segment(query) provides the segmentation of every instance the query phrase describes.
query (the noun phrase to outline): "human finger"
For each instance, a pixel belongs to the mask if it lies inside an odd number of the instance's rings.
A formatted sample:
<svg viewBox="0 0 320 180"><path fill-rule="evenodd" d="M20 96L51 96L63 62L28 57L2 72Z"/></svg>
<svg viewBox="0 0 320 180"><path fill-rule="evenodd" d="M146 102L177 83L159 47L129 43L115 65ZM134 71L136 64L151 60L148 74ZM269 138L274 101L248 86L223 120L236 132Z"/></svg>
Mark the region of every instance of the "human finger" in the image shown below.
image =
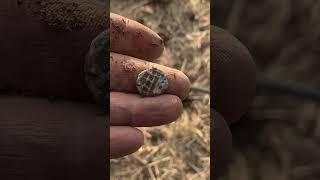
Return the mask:
<svg viewBox="0 0 320 180"><path fill-rule="evenodd" d="M138 95L134 94L129 94L117 92L110 92L110 125L127 126L144 126L144 127L161 125L169 123L177 119L180 115L182 111L182 103L179 97L172 95L162 95L154 97L146 97L144 98Z"/></svg>
<svg viewBox="0 0 320 180"><path fill-rule="evenodd" d="M178 70L161 65L150 62L144 61L139 59L124 55L115 53L110 53L110 90L115 91L133 93L137 93L136 82L139 73L142 71L153 67L159 69L164 72L167 76L169 83L169 85L165 93L175 95L181 98L183 101L188 95L190 87L190 82L188 78L185 74Z"/></svg>
<svg viewBox="0 0 320 180"><path fill-rule="evenodd" d="M137 22L121 16L113 13L111 13L110 16L110 51L142 59L149 60L149 61L154 60L159 57L162 53L164 49L163 41L160 36L150 29L143 25Z"/></svg>
<svg viewBox="0 0 320 180"><path fill-rule="evenodd" d="M143 145L144 141L143 133L139 130L135 128L131 127L121 126L111 126L110 129L110 159L117 158L128 155L136 151Z"/></svg>

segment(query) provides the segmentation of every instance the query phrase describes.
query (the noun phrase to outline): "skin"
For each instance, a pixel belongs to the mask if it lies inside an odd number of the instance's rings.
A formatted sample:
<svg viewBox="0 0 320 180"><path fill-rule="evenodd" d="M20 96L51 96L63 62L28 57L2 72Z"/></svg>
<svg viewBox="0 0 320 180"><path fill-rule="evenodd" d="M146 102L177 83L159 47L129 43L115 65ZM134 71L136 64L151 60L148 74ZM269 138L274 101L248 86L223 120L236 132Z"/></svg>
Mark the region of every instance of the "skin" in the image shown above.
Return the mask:
<svg viewBox="0 0 320 180"><path fill-rule="evenodd" d="M0 86L3 97L15 103L6 115L7 120L2 123L17 121L23 117L16 117L26 107L30 107L28 113L22 121L33 121L32 126L41 129L46 121L52 121L57 117L53 116L44 117L48 114L52 114L54 106L59 105L66 112L72 108L72 113L60 114L59 121L65 116L65 120L77 127L77 120L83 122L90 122L98 127L102 119L110 124L110 147L105 150L110 159L120 157L133 153L143 145L143 134L135 127L148 126L156 126L170 123L178 118L182 110L182 100L186 98L189 91L190 83L187 77L181 72L174 69L158 65L151 62L161 54L164 48L161 38L151 30L136 22L123 18L127 24L125 30L126 37L122 33L113 29L123 22L116 19L120 17L111 13L110 42L111 57L115 57L110 61L110 81L115 83L110 83L110 115L103 117L99 116L99 120L95 120L101 109L93 104L92 97L85 84L83 70L84 54L89 47L91 40L103 30L91 32L86 29L79 30L75 33L65 32L56 33L53 29L26 12L23 8L15 7L8 16L0 16L0 32L8 36L1 38L7 43L0 44L0 51L4 55L0 72ZM143 98L135 93L134 84L136 77L141 71L151 67L159 68L169 77L170 86L165 94L157 97ZM135 71L128 72L123 66L119 66L123 60L132 63ZM100 150L105 141L102 137L95 137L91 135L86 139L100 139L102 144L94 144L91 148ZM28 131L21 131L21 139L12 145L19 146L22 137L28 135ZM28 38L27 44L22 51L21 47L22 37ZM47 140L60 138L61 133L52 134ZM93 109L88 109L77 105L82 103L88 104ZM16 129L17 124L8 124L10 129ZM78 51L70 51L68 47L76 47ZM40 106L42 115L35 113ZM59 127L65 129L65 123L61 123ZM4 2L3 7L12 8ZM2 100L1 107L7 106ZM12 21L12 17L21 21ZM25 27L25 31L20 31L21 27ZM64 150L57 145L56 149ZM21 53L15 53L18 48ZM30 97L26 99L20 95ZM83 112L87 116L80 116ZM40 131L38 136L45 132ZM135 42L139 45L132 46ZM105 123L100 127L106 127ZM20 102L15 100L21 98ZM35 100L29 103L34 98Z"/></svg>
<svg viewBox="0 0 320 180"><path fill-rule="evenodd" d="M110 82L110 91L121 91L131 93L137 93L136 82L139 73L142 71L153 67L159 69L164 72L167 76L168 81L169 85L165 93L170 94L176 95L183 100L188 96L190 85L189 81L186 75L184 75L181 71L143 60L138 59L130 56L114 53L112 51L110 61L111 70L110 68L110 79L114 80ZM133 71L126 70L124 67L125 65L133 67ZM145 41L140 43L146 43Z"/></svg>
<svg viewBox="0 0 320 180"><path fill-rule="evenodd" d="M24 4L19 5L8 0L1 1L1 11L6 11L0 15L0 32L7 36L1 36L0 52L3 60L0 69L0 88L3 95L10 95L5 97L14 101L17 105L7 115L9 121L14 121L19 110L24 107L14 99L24 96L39 98L44 98L42 102L36 101L28 105L33 108L32 112L37 112L37 107L43 106L42 113L51 115L51 103L57 103L62 107L69 109L65 101L69 101L77 107L72 114L66 115L65 121L79 118L79 121L89 121L94 124L100 124L100 121L95 121L96 112L101 110L97 106L95 111L78 107L77 104L82 103L93 104L92 96L85 83L83 70L84 58L92 39L104 30L97 26L94 31L84 28L71 33L67 30L60 30L58 34L54 29L32 15L24 8ZM103 119L110 124L110 147L106 151L110 158L122 157L135 151L143 144L143 134L134 126L153 126L169 123L177 119L182 109L182 100L187 96L189 89L189 80L183 73L173 69L154 64L150 62L161 55L164 48L162 40L156 33L136 22L126 19L125 37L121 31L116 31L117 27L122 25L122 17L111 13L110 28L111 57L115 57L111 64L111 82L118 82L109 88L114 91L110 94L111 103L110 105L111 113ZM133 81L126 82L125 79L135 79L138 72L152 66L162 69L167 74L171 84L167 91L168 94L154 98L140 98L134 91ZM127 73L122 66L116 66L116 63L120 64L123 59L132 62L136 71ZM32 125L42 127L42 122L49 120L54 117L35 116L31 119L36 123ZM92 118L85 116L76 116L85 112L91 114ZM126 112L117 117L116 113L124 109ZM58 132L55 138L55 133L49 139L59 138ZM128 106L123 102L129 102L133 106ZM77 50L70 52L70 46ZM159 114L157 109L161 109L163 113ZM98 143L93 149L101 147ZM16 128L13 123L11 129ZM21 133L27 135L28 131ZM20 31L22 26L25 31ZM5 106L4 102L1 106Z"/></svg>
<svg viewBox="0 0 320 180"><path fill-rule="evenodd" d="M151 61L159 57L162 53L164 48L163 45L163 41L160 36L148 28L135 21L130 20L119 15L111 13L110 18L111 16L110 23L111 31L110 44L112 52L130 56L142 59Z"/></svg>
<svg viewBox="0 0 320 180"><path fill-rule="evenodd" d="M110 106L111 110L110 116L98 116L100 109L92 103L90 93L85 87L82 70L83 60L81 52L85 52L89 43L102 29L95 34L85 30L81 30L76 33L56 33L42 23L25 13L23 9L15 7L13 1L5 0L0 2L0 12L4 11L0 16L0 34L6 34L0 37L0 55L1 53L0 80L1 97L0 104L0 145L0 163L3 179L11 179L15 174L19 177L32 174L39 179L50 176L54 177L57 173L61 175L69 168L70 179L77 179L87 177L92 179L101 179L99 171L105 173L105 169L98 169L106 163L104 159L100 159L105 152L110 153L109 158L121 157L134 152L143 144L143 134L135 127L144 126L155 126L172 122L178 117L182 109L181 101L187 96L190 84L186 77L181 72L165 67L155 65L149 62L160 56L163 50L162 40L153 32L147 28L135 22L130 20L125 32L128 36L119 36L124 32L114 31L111 40L111 55L117 57L111 62L132 61L137 71L129 72L119 66L111 65L112 71L125 79L120 79L114 76L111 80L119 82L119 89L113 85L110 97L111 102ZM212 146L211 150L214 163L214 176L220 176L227 168L231 150L231 135L228 125L238 120L247 109L254 95L254 84L255 70L251 57L246 48L239 46L239 41L235 40L232 36L224 31L218 33L212 30L211 35L213 53L212 60L222 60L226 63L218 63L212 74L215 83L211 83L212 94L216 96L212 106L223 116L214 120L216 125L212 129ZM131 77L135 77L138 72L150 66L156 66L163 69L169 76L173 71L177 75L169 81L176 85L169 88L167 94L152 98L142 98L135 94ZM110 122L110 150L105 141L105 121ZM121 22L122 17L111 14L115 26ZM140 39L135 39L136 31L144 37ZM88 171L92 172L96 171L97 178L90 174L84 174ZM67 47L75 47L77 51L69 52ZM154 116L160 107L163 114ZM227 52L228 56L224 60L221 52ZM71 172L75 165L79 168ZM22 50L23 46L23 51L16 53L17 49ZM90 162L96 162L93 166ZM75 148L78 153L74 153Z"/></svg>
<svg viewBox="0 0 320 180"><path fill-rule="evenodd" d="M110 158L117 158L132 153L142 146L143 142L143 133L135 127L148 126L156 126L170 123L178 118L182 110L182 101L187 97L190 87L189 79L180 71L167 67L152 63L151 61L159 57L163 51L164 48L162 39L154 32L150 29L137 22L115 14L111 14L110 45L110 91ZM157 68L161 70L167 75L169 82L169 86L165 94L155 97L142 97L138 95L135 85L136 78L140 72L151 67ZM130 70L126 69L125 66L131 66Z"/></svg>

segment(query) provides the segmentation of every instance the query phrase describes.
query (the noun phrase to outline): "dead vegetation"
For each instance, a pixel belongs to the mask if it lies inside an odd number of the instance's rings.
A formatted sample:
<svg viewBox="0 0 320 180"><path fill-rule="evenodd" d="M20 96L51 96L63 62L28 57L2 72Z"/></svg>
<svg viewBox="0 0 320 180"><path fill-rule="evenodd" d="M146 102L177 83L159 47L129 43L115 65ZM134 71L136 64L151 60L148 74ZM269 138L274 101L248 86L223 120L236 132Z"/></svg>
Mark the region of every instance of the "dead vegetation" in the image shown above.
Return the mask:
<svg viewBox="0 0 320 180"><path fill-rule="evenodd" d="M174 179L180 180L189 179L209 179L210 173L210 106L209 95L207 94L193 92L184 103L184 110L178 121L164 126L145 128L141 128L145 134L145 144L138 152L123 158L111 160L111 179L115 180L136 179L163 179L167 180ZM111 0L111 11L135 20L147 26L159 34L164 40L166 48L163 55L159 58L158 63L179 69L185 73L190 79L193 86L200 87L209 88L210 76L210 66L209 59L210 55L209 24L209 0L183 0L179 1L157 0Z"/></svg>

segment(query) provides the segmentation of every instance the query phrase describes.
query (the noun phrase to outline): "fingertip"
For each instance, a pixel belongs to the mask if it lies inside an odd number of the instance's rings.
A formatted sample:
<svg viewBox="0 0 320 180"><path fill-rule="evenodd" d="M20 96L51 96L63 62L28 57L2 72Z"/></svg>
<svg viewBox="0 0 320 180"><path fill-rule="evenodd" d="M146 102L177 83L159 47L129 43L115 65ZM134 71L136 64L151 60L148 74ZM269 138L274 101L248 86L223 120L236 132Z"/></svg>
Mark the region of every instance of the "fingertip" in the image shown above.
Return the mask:
<svg viewBox="0 0 320 180"><path fill-rule="evenodd" d="M111 30L110 35L110 50L117 53L126 55L150 61L152 61L160 57L164 50L164 43L162 38L155 32L149 28L138 22L124 17L117 14L110 13L111 22L110 26Z"/></svg>
<svg viewBox="0 0 320 180"><path fill-rule="evenodd" d="M185 100L188 96L190 91L191 84L189 79L187 76L187 75L180 71L176 70L173 71L175 71L173 76L169 76L169 87L167 91L168 92L173 92L173 94L176 94L181 100Z"/></svg>
<svg viewBox="0 0 320 180"><path fill-rule="evenodd" d="M122 157L133 153L137 151L144 143L144 136L142 132L138 129L130 127L122 126L114 126L110 128L110 158L112 159Z"/></svg>
<svg viewBox="0 0 320 180"><path fill-rule="evenodd" d="M144 145L144 135L142 131L136 128L135 130L137 131L137 137L138 141L136 142L140 142L139 143L137 147L139 147L139 148Z"/></svg>
<svg viewBox="0 0 320 180"><path fill-rule="evenodd" d="M168 109L168 114L172 116L170 117L168 117L168 122L172 122L178 119L181 114L183 109L183 105L181 99L179 97L175 96L170 95L170 100L168 100L169 104L168 102L168 107L165 109Z"/></svg>
<svg viewBox="0 0 320 180"><path fill-rule="evenodd" d="M181 100L180 97L173 95L163 95L158 97L162 99L161 106L160 104L161 110L160 110L165 116L166 117L162 117L161 121L158 121L160 126L162 124L167 124L171 123L175 121L179 118L181 114L183 109L183 105Z"/></svg>
<svg viewBox="0 0 320 180"><path fill-rule="evenodd" d="M142 30L145 35L145 43L150 44L144 50L148 51L146 52L145 52L144 56L140 56L140 58L150 61L154 61L155 60L161 56L165 48L164 47L164 42L162 38L155 32L153 31L149 28L139 23L140 26L144 26L144 29L146 30Z"/></svg>
<svg viewBox="0 0 320 180"><path fill-rule="evenodd" d="M181 99L184 100L188 97L190 91L191 83L188 77L183 73L182 72L181 79L182 83L181 84L181 88L185 91L181 91L183 92L181 95Z"/></svg>
<svg viewBox="0 0 320 180"><path fill-rule="evenodd" d="M134 148L136 152L142 145L143 147L144 141L144 136L143 132L139 129L135 128L131 128L132 130L132 134L135 134L131 137L128 137L128 142L132 142L135 141L135 146L133 146L133 150Z"/></svg>
<svg viewBox="0 0 320 180"><path fill-rule="evenodd" d="M132 119L131 126L135 126L137 127L142 126L146 127L163 125L164 124L168 124L178 119L182 111L183 107L182 103L180 98L176 96L164 94L156 97L149 97L141 98L135 105L131 110L132 114Z"/></svg>

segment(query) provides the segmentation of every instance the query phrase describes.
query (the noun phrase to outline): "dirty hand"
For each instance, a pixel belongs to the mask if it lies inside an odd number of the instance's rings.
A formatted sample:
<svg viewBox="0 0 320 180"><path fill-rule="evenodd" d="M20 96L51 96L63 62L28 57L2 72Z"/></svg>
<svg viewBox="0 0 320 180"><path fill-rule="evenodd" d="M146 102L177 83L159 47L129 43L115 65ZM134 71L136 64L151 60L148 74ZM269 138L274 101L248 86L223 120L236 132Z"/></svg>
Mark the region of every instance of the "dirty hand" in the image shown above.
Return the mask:
<svg viewBox="0 0 320 180"><path fill-rule="evenodd" d="M91 94L86 85L84 78L84 67L85 55L88 51L88 47L93 39L107 27L103 23L93 27L91 21L100 22L106 22L105 7L97 7L95 1L91 1L84 4L77 0L73 0L74 3L66 3L62 0L41 4L47 8L40 8L38 1L28 0L21 1L3 0L0 3L0 50L1 57L0 74L0 179L16 179L21 176L30 179L78 179L101 179L105 173L105 166L106 159L102 158L106 152L107 142L106 138L105 117L100 114L100 107L93 103ZM77 14L90 15L88 23L81 22L81 26L71 26L63 21L57 21L53 24L48 24L45 18L38 17L46 13L42 10L52 8L59 9L66 13L69 20L78 19ZM49 20L56 20L64 16L54 11L50 11ZM99 9L95 13L92 13L92 9Z"/></svg>
<svg viewBox="0 0 320 180"><path fill-rule="evenodd" d="M182 100L186 98L189 91L190 83L187 77L180 71L167 67L152 63L152 61L159 57L162 53L164 48L162 39L154 32L141 24L121 16L114 14L110 14L110 22L110 91L110 158L115 158L127 155L134 152L142 146L144 138L142 132L134 127L149 126L156 126L172 122L178 118L182 110ZM138 94L136 86L136 80L139 73L144 70L154 67L162 70L167 76L169 82L169 86L164 95L153 97L142 97Z"/></svg>
<svg viewBox="0 0 320 180"><path fill-rule="evenodd" d="M228 162L231 156L232 138L228 125L239 120L242 115L246 112L254 97L255 93L255 65L249 52L248 49L243 46L240 41L227 32L220 28L211 25L211 52L212 50L211 60L215 67L212 71L211 78L213 78L213 83L211 83L211 88L213 92L213 100L211 116L214 120L214 124L211 128L211 137L213 138L212 151L211 151L214 163L213 164L213 172L214 176L218 176L222 174L226 171Z"/></svg>

